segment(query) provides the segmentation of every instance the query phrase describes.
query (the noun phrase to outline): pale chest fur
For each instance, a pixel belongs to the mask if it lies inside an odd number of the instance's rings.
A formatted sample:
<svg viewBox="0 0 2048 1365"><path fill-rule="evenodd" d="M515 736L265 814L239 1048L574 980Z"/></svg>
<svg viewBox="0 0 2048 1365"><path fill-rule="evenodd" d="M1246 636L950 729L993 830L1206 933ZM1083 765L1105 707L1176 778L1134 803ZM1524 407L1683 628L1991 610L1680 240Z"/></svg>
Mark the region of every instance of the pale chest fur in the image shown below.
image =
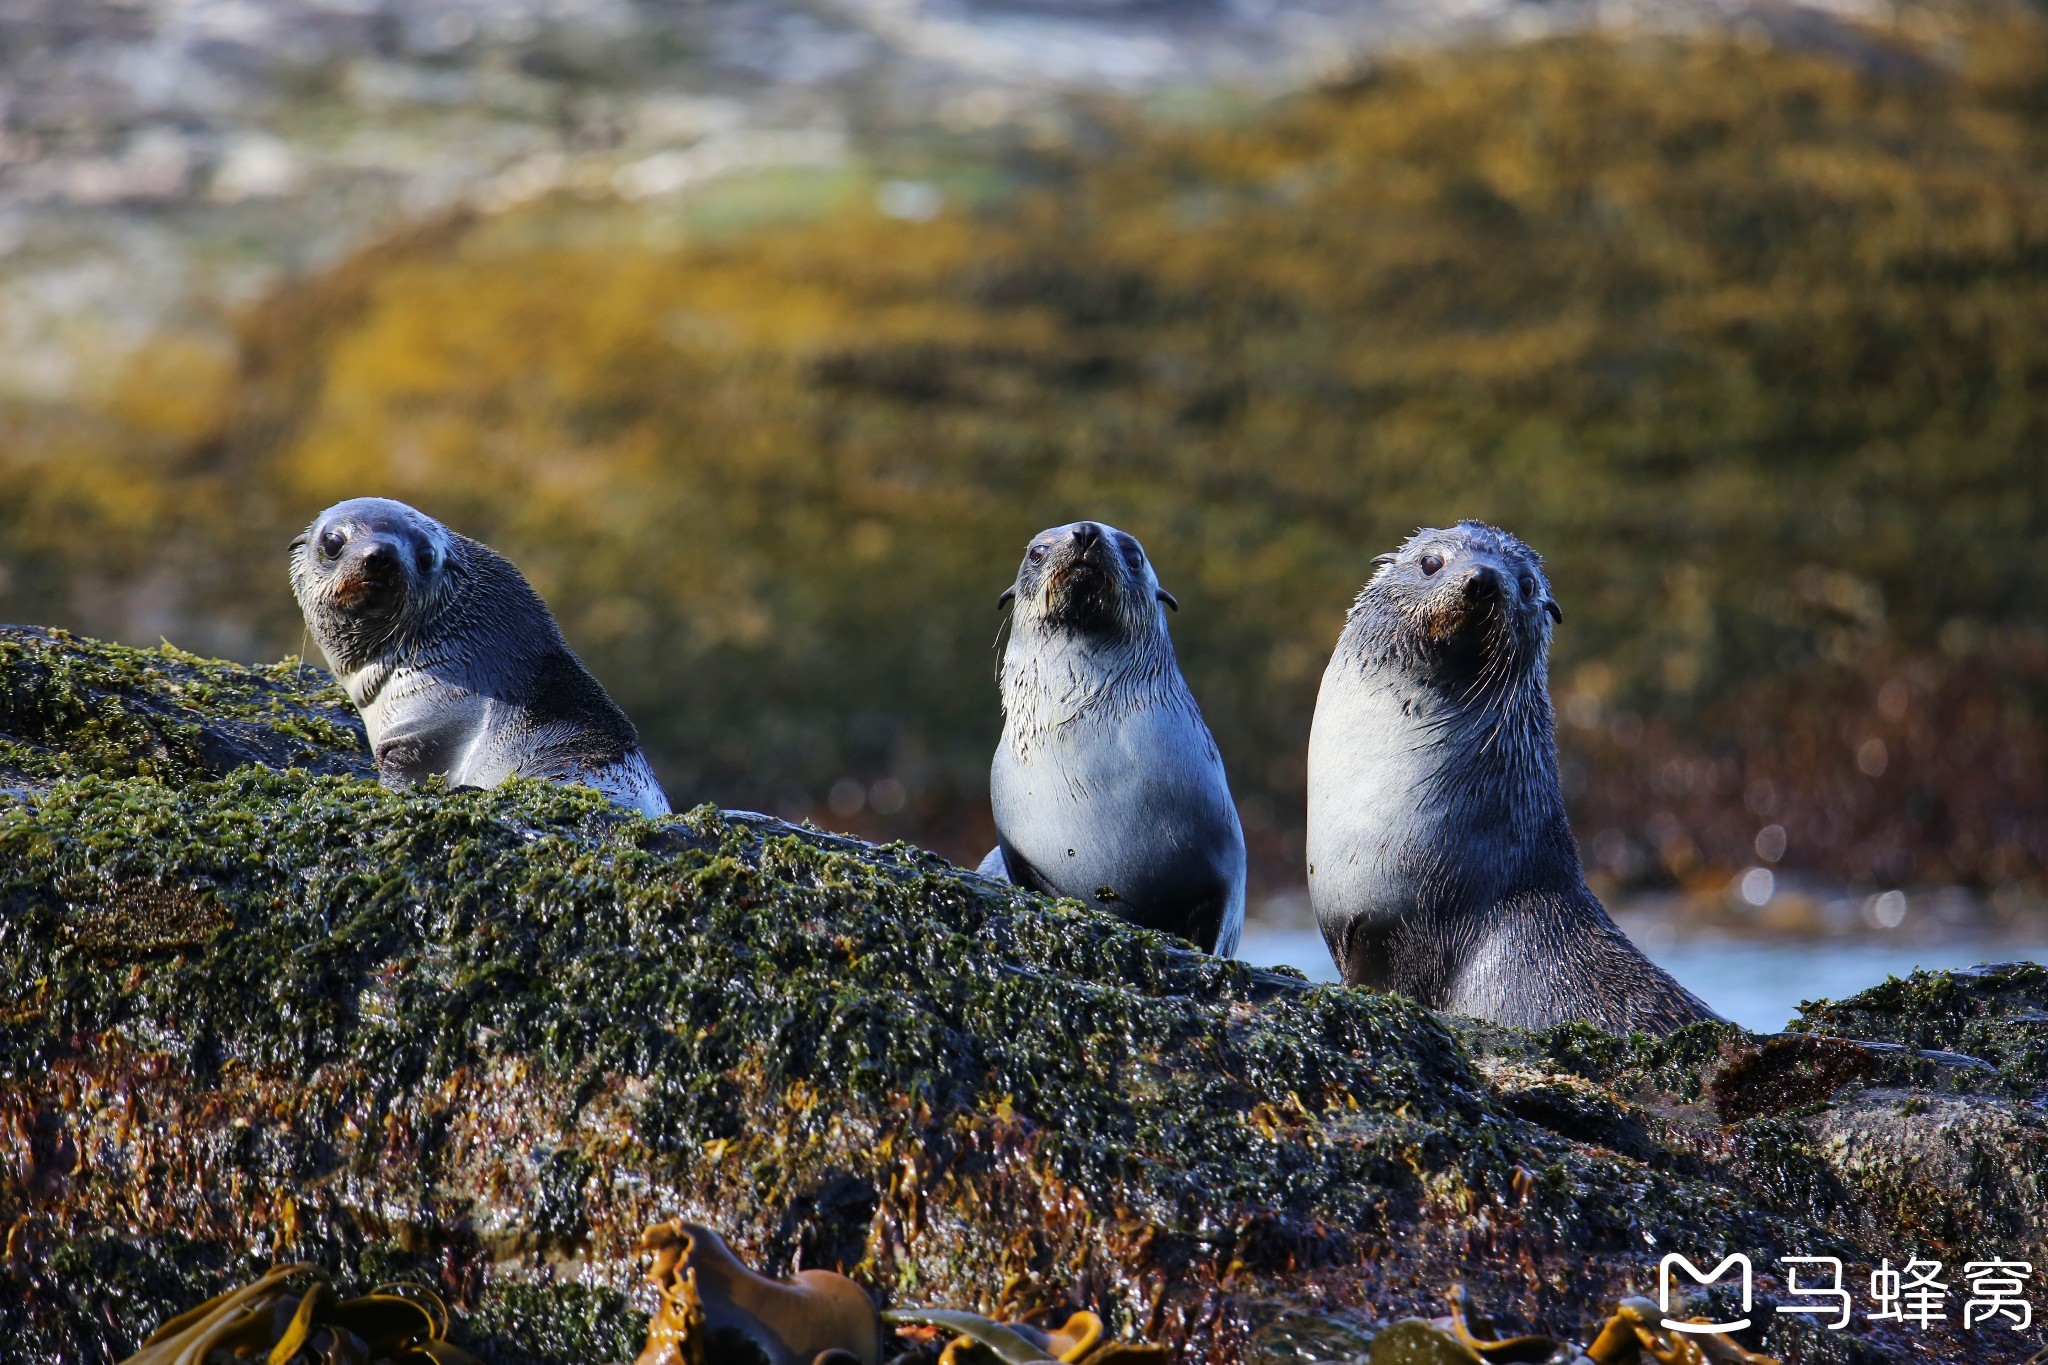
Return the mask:
<svg viewBox="0 0 2048 1365"><path fill-rule="evenodd" d="M1408 847L1433 843L1437 829L1450 812L1436 781L1444 761L1442 705L1426 690L1365 676L1358 662L1340 650L1326 671L1312 723L1308 757L1307 851L1312 898L1324 892L1378 893L1383 883L1396 879L1393 866Z"/></svg>

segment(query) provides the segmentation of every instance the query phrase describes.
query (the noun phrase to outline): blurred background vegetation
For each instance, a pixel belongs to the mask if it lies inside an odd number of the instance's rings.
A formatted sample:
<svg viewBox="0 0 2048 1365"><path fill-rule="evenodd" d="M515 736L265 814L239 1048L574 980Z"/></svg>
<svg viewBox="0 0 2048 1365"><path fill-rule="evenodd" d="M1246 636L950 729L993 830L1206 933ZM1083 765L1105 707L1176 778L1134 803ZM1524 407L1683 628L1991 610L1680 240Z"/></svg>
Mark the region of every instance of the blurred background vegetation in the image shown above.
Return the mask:
<svg viewBox="0 0 2048 1365"><path fill-rule="evenodd" d="M490 215L454 210L283 286L239 317L228 349L166 337L109 364L79 401L0 406L0 617L264 659L302 647L283 543L325 504L362 493L401 497L514 557L640 729L674 798L766 809L973 858L987 847L986 765L998 731L995 600L1034 530L1089 515L1139 535L1184 610L1172 621L1184 666L1227 760L1266 891L1299 882L1304 744L1322 666L1369 561L1417 526L1477 516L1510 528L1544 553L1565 612L1552 669L1571 798L1588 859L1610 883L1704 885L1757 862L1855 887L1954 882L2032 894L2048 864L2048 461L2048 26L2031 10L1998 8L1856 30L1853 43L1787 44L1727 30L1643 37L1600 32L1392 57L1278 102L1075 101L1058 136L896 151L889 168L754 180L717 214L682 219L604 195L557 193Z"/></svg>

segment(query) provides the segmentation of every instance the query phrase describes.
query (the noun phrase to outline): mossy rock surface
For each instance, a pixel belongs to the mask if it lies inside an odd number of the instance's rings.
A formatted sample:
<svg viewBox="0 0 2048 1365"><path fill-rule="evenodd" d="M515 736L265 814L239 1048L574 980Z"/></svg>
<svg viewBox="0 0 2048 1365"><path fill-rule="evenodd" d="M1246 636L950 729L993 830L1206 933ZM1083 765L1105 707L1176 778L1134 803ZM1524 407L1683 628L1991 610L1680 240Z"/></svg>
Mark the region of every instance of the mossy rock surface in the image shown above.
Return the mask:
<svg viewBox="0 0 2048 1365"><path fill-rule="evenodd" d="M1864 1280L1878 1256L2047 1258L2032 1056L2018 1048L1982 1066L1699 1026L1664 1042L1456 1026L1407 1001L1215 960L1098 911L1002 888L908 846L878 846L713 808L659 821L621 815L582 790L519 782L494 791L379 788L339 695L310 669L253 670L30 631L0 632L0 754L15 792L0 807L0 1333L8 1361L118 1360L158 1321L281 1257L322 1261L357 1280L419 1279L455 1303L470 1347L496 1362L630 1359L649 1306L633 1245L642 1226L678 1214L712 1224L761 1267L842 1266L883 1302L989 1308L1078 1303L1199 1359L1316 1359L1357 1355L1377 1321L1431 1310L1458 1281L1507 1324L1582 1337L1618 1296L1654 1290L1658 1257L1746 1251L1758 1262L1759 1344L1792 1360L2007 1359L1991 1333L1819 1332L1780 1314L1779 1255L1841 1255ZM1916 983L1809 1013L1812 1028L1889 1009L1900 1042L1961 1045L1939 991ZM1963 1115L1972 1149L1947 1142Z"/></svg>
<svg viewBox="0 0 2048 1365"><path fill-rule="evenodd" d="M76 637L60 630L0 626L0 786L16 791L46 787L55 780L87 776L156 778L173 784L223 775L247 764L302 768L316 775L375 776L364 729L343 691L323 672L292 660L267 668L250 668L199 658L166 645L157 651L137 650Z"/></svg>

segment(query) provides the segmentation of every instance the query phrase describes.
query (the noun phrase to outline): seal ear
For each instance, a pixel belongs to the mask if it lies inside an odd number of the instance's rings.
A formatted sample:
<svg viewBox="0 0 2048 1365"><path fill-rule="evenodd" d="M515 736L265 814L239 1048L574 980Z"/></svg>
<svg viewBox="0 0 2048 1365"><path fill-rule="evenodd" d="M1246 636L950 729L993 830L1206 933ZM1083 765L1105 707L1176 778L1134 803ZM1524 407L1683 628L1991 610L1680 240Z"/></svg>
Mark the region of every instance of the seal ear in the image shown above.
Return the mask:
<svg viewBox="0 0 2048 1365"><path fill-rule="evenodd" d="M1014 598L1017 590L1012 586L1003 591L999 597L997 605L999 611L1010 605Z"/></svg>
<svg viewBox="0 0 2048 1365"><path fill-rule="evenodd" d="M1555 600L1546 599L1544 606L1545 611L1551 616L1554 622L1561 623L1563 619L1563 614L1560 606Z"/></svg>
<svg viewBox="0 0 2048 1365"><path fill-rule="evenodd" d="M301 548L307 543L309 537L307 532L301 532L293 538L288 544L288 549L293 550Z"/></svg>
<svg viewBox="0 0 2048 1365"><path fill-rule="evenodd" d="M1394 563L1398 558L1397 553L1385 553L1374 557L1371 563L1375 568L1382 567Z"/></svg>
<svg viewBox="0 0 2048 1365"><path fill-rule="evenodd" d="M1180 609L1176 597L1162 588L1156 590L1157 599L1176 612Z"/></svg>

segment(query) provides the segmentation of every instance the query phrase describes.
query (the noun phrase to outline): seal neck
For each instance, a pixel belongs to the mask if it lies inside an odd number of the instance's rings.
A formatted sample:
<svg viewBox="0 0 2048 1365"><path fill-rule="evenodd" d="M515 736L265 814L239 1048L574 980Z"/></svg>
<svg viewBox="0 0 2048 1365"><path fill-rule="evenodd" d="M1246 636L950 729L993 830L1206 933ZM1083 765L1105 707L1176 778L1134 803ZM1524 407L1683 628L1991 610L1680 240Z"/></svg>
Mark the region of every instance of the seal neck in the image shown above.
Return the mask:
<svg viewBox="0 0 2048 1365"><path fill-rule="evenodd" d="M1194 710L1192 698L1180 676L1169 638L1163 627L1133 635L1072 630L1032 620L1014 622L1000 677L1006 741L1023 758L1037 745L1079 721L1112 722L1139 709L1164 704Z"/></svg>
<svg viewBox="0 0 2048 1365"><path fill-rule="evenodd" d="M1405 843L1410 856L1440 867L1453 899L1490 898L1499 887L1540 887L1562 891L1583 887L1583 876L1559 782L1554 717L1543 654L1487 658L1472 666L1447 666L1440 654L1416 647L1408 633L1363 611L1355 615L1344 636L1354 686L1381 691L1388 701L1373 713L1400 733L1388 737L1392 748L1417 760L1408 772L1415 792Z"/></svg>

